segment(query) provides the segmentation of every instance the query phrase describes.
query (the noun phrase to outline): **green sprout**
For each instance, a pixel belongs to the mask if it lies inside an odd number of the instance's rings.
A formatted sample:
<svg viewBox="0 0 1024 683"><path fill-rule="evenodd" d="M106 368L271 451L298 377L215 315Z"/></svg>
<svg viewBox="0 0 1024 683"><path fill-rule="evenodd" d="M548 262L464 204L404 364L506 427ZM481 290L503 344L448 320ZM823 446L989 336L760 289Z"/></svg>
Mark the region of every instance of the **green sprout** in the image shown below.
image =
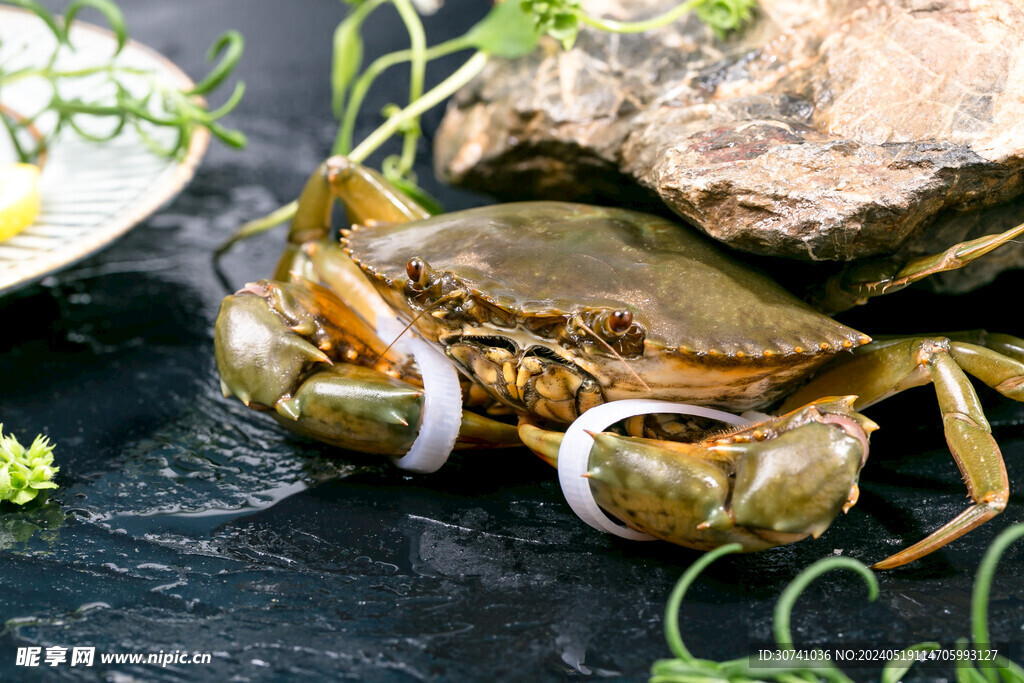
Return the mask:
<svg viewBox="0 0 1024 683"><path fill-rule="evenodd" d="M651 668L650 683L691 683L710 681L727 681L731 683L752 683L771 680L780 683L813 683L817 682L852 683L851 679L824 657L812 658L814 666L804 665L797 659L787 666L758 666L754 657L743 657L723 662L695 658L683 643L679 623L680 607L687 591L706 567L722 556L741 551L740 544L728 544L705 554L685 571L670 595L665 614L665 637L673 658L656 661ZM987 550L977 571L972 598L970 648L966 638L957 639L956 646L961 651L985 652L992 651L987 622L991 585L999 561L1009 546L1024 537L1024 522L1001 532ZM869 601L878 598L878 583L870 568L853 558L829 557L816 562L799 574L782 592L775 608L773 630L779 650L793 650L793 640L790 628L791 612L801 593L822 574L841 569L853 571L862 577L868 587ZM971 656L955 659L957 683L1024 683L1024 668L1003 656L995 656L990 666L978 668ZM941 646L938 642L922 642L905 649L885 665L881 673L881 683L898 683L916 662L930 660L928 653L939 650Z"/></svg>
<svg viewBox="0 0 1024 683"><path fill-rule="evenodd" d="M688 0L659 16L639 22L617 22L593 17L581 11L580 0L504 0L496 3L487 15L461 36L427 47L423 26L412 0L346 0L353 8L334 33L331 82L332 106L340 124L331 153L345 155L354 162L361 163L395 135L402 135L401 154L386 158L381 167L385 178L434 213L440 212L439 204L418 187L413 170L420 133L420 116L444 101L480 74L493 57L515 59L536 50L544 34L558 40L566 50L572 47L582 24L608 32L635 33L666 26L692 11L720 37L749 20L756 0ZM358 115L371 85L386 69L409 62L410 76L409 103L404 107L395 105L385 108L385 121L359 144L353 147L353 137ZM361 29L372 13L387 3L396 10L410 37L410 48L381 56L362 69L364 46ZM298 202L294 201L268 215L245 224L216 252L219 257L237 242L267 230L294 217ZM471 53L462 65L429 90L424 90L424 73L427 62L464 50Z"/></svg>
<svg viewBox="0 0 1024 683"><path fill-rule="evenodd" d="M39 434L27 450L13 435L5 436L3 432L3 425L0 423L0 502L9 501L18 505L23 505L35 499L41 490L58 488L52 480L59 468L53 466L53 447L47 438Z"/></svg>
<svg viewBox="0 0 1024 683"><path fill-rule="evenodd" d="M571 49L575 42L580 26L581 19L586 16L580 8L580 0L521 0L522 9L532 17L537 34L546 34L559 41L566 50Z"/></svg>
<svg viewBox="0 0 1024 683"><path fill-rule="evenodd" d="M35 162L63 129L70 129L86 140L104 142L118 136L128 127L134 128L144 143L158 155L179 158L186 154L196 129L206 128L216 137L232 147L243 147L247 141L241 132L225 128L218 121L237 105L244 93L244 84L239 82L223 106L211 111L201 97L217 88L231 73L240 59L245 44L237 31L226 32L213 43L207 57L214 65L209 74L188 91L180 90L149 71L119 65L117 58L128 39L124 17L118 6L109 0L75 0L68 5L63 17L53 14L35 0L0 0L1 4L8 4L28 10L37 16L55 37L55 47L44 63L15 68L0 62L0 96L5 86L23 79L38 78L47 82L51 96L37 111L16 113L0 107L0 128L5 129L21 162ZM75 50L69 39L69 28L77 14L88 7L102 14L116 39L116 49L109 63L77 69L61 69L56 66L63 53ZM109 94L90 99L80 97L66 98L61 95L62 85L87 78L93 79L89 91ZM151 126L174 129L177 135L172 145L161 145L148 130ZM55 123L48 125L45 134L36 132L36 124L41 116L55 116ZM99 134L85 120L105 120L109 125ZM126 85L128 78L145 86L130 88Z"/></svg>
<svg viewBox="0 0 1024 683"><path fill-rule="evenodd" d="M750 20L756 0L688 0L655 17L645 20L626 22L603 19L589 15L582 11L580 0L521 0L522 9L532 16L538 34L546 34L560 41L565 49L571 49L582 23L604 31L618 33L641 33L670 25L687 14L692 12L713 31L718 38L724 39L728 33L739 29Z"/></svg>

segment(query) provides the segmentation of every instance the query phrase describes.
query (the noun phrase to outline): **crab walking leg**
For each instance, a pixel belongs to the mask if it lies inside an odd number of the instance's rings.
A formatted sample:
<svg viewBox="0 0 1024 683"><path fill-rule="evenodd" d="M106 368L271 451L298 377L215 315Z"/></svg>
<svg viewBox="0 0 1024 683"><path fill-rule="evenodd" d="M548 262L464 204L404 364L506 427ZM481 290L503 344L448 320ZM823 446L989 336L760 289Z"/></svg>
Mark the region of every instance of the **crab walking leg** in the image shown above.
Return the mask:
<svg viewBox="0 0 1024 683"><path fill-rule="evenodd" d="M1024 363L1024 339L1009 335L997 333L990 333L985 330L973 330L940 335L948 338L954 342L962 342L973 346L984 347L985 352L980 355L987 356L991 353L1010 358ZM965 370L983 380L983 378L967 368L963 363L960 364ZM999 360L993 359L984 364L988 365L999 364Z"/></svg>
<svg viewBox="0 0 1024 683"><path fill-rule="evenodd" d="M337 198L345 205L347 217L351 223L382 222L403 222L428 217L428 212L393 187L377 172L336 156L327 160L311 175L299 199L297 212L290 226L287 246L276 268L274 280L286 281L296 275L321 284L333 291L343 293L345 299L369 325L376 325L376 319L387 307L359 269L344 252L337 240L329 240L333 205Z"/></svg>
<svg viewBox="0 0 1024 683"><path fill-rule="evenodd" d="M869 298L897 291L916 281L937 273L957 269L1024 235L1024 223L1001 233L990 235L956 244L939 253L917 257L903 264L897 264L884 260L870 260L852 266L847 270L827 281L821 295L814 303L817 308L829 314L834 314L865 303Z"/></svg>
<svg viewBox="0 0 1024 683"><path fill-rule="evenodd" d="M595 433L586 476L598 505L634 528L673 543L705 551L730 542L739 542L750 552L822 534L839 511L854 505L857 495L856 477L867 456L868 435L877 425L851 409L853 397L821 399L782 416L694 443L621 436L610 432ZM556 464L563 433L547 430L524 418L520 425L520 434L525 444L552 465Z"/></svg>
<svg viewBox="0 0 1024 683"><path fill-rule="evenodd" d="M371 221L397 223L427 218L430 214L413 200L402 193L374 170L352 162L342 156L334 156L323 162L309 178L299 198L297 210L290 227L288 241L294 245L301 245L307 242L325 240L330 230L333 199L339 199L344 203L348 221L353 224Z"/></svg>
<svg viewBox="0 0 1024 683"><path fill-rule="evenodd" d="M929 339L907 339L873 343L857 350L849 360L827 369L783 403L782 409L816 395L841 391L859 395L856 407L860 409L910 387L933 383L941 411L947 443L965 481L972 504L965 511L921 541L876 564L879 569L893 568L917 559L945 545L997 515L1005 508L1009 493L1009 488L1005 465L975 391L964 371L969 372L1008 397L1024 401L1024 362L981 346L940 337ZM997 347L1016 346L1012 337L996 336Z"/></svg>

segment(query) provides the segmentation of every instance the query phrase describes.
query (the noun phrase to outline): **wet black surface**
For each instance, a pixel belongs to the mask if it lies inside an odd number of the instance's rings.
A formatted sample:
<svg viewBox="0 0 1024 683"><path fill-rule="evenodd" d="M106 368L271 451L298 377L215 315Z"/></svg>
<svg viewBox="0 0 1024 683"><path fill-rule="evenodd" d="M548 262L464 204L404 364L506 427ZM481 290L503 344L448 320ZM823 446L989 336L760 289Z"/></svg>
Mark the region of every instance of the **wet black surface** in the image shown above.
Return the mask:
<svg viewBox="0 0 1024 683"><path fill-rule="evenodd" d="M104 678L111 680L277 680L305 676L358 680L557 680L610 677L643 681L653 660L669 655L662 634L662 610L671 585L699 554L661 544L633 544L603 536L576 520L563 501L551 470L526 452L459 454L437 475L410 477L378 462L330 451L283 433L273 423L220 396L212 360L212 324L222 292L209 254L240 223L293 198L334 138L327 93L330 35L343 10L332 0L155 3L123 0L133 34L199 76L205 47L222 29L239 28L249 38L242 72L250 91L231 123L250 134L250 148L241 153L214 147L191 185L176 201L99 256L0 301L0 421L25 442L40 430L56 441L60 488L46 505L0 511L0 678ZM771 613L780 590L805 566L833 552L874 562L956 515L965 503L963 485L944 445L932 391L925 387L871 411L882 425L862 480L862 502L818 539L760 554L722 559L697 583L682 610L683 635L695 655L719 659L738 657L771 637ZM968 636L970 591L980 554L999 530L1024 517L1024 498L1015 492L1005 515L922 562L880 575L881 598L869 605L858 579L843 573L823 577L798 604L793 628L798 641L884 646ZM850 321L869 332L985 326L1024 335L1016 296L1024 280L1015 275L972 297L950 300L910 292L859 312ZM15 667L17 647L92 646L99 652L210 652L207 665L119 665L28 669ZM1024 638L1024 549L1011 549L994 584L990 614L993 641L1019 644ZM986 390L981 394L1005 453L1011 482L1024 483L1023 409ZM227 258L224 268L234 285L269 274L282 238L276 234L244 244ZM430 23L433 37L469 24L483 3L449 1L449 11ZM392 17L383 18L369 48L374 54L403 46ZM420 171L424 184L451 209L482 201L436 186L425 163ZM396 77L367 111L400 97L406 85ZM942 680L951 670L917 669L917 680ZM435 111L424 122L429 135L441 115ZM854 678L871 679L876 673L854 670Z"/></svg>

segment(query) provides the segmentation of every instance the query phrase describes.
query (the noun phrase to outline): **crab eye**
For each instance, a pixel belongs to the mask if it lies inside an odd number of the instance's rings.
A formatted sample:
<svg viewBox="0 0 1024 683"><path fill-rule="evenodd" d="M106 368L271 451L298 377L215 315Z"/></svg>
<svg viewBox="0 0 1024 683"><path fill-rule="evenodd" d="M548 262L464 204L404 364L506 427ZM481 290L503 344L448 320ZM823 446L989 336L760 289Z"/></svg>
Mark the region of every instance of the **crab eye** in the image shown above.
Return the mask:
<svg viewBox="0 0 1024 683"><path fill-rule="evenodd" d="M414 283L419 285L423 284L422 279L426 270L426 264L420 257L414 257L409 259L406 265L406 271L408 278L409 276L410 283Z"/></svg>
<svg viewBox="0 0 1024 683"><path fill-rule="evenodd" d="M609 330L613 333L619 335L623 334L629 330L633 322L633 315L631 311L627 310L615 310L607 317L607 325Z"/></svg>

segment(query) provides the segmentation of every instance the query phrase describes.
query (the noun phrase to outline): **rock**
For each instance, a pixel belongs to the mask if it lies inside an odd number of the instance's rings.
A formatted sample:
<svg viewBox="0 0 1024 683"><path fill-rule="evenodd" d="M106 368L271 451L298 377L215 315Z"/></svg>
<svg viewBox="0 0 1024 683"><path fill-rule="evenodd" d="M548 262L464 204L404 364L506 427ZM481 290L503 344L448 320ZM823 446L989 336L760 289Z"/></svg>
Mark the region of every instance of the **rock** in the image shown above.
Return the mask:
<svg viewBox="0 0 1024 683"><path fill-rule="evenodd" d="M452 101L438 134L434 151L439 173L449 181L509 199L549 197L635 204L653 196L718 240L748 252L812 260L845 260L909 249L942 249L929 232L940 213L966 211L1002 203L1024 192L1024 7L1012 0L839 0L829 3L795 0L762 0L758 19L742 34L720 42L694 17L653 33L617 36L584 29L574 50L564 53L553 46L515 62L496 62ZM674 4L676 0L608 0L587 4L589 12L618 19L648 18Z"/></svg>

